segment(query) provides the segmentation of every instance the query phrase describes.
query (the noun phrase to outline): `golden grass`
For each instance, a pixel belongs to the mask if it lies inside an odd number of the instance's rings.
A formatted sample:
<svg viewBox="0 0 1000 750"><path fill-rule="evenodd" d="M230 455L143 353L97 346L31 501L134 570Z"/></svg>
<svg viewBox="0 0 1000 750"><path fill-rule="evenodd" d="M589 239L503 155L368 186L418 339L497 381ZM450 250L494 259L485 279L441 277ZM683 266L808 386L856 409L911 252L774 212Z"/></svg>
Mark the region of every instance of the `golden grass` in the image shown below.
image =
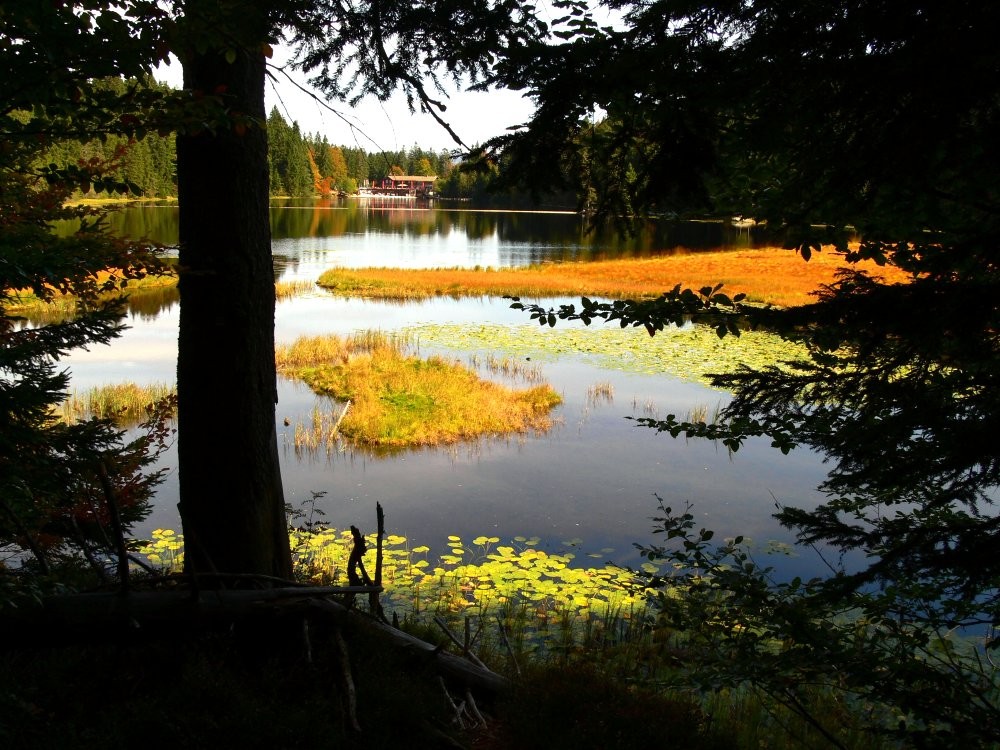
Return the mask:
<svg viewBox="0 0 1000 750"><path fill-rule="evenodd" d="M77 312L77 298L73 295L57 293L49 300L44 300L38 297L30 290L16 290L3 305L4 311L10 314L27 317L34 322L42 323L55 322L72 318ZM134 298L148 292L176 287L178 282L178 275L171 273L159 275L151 275L135 280L130 280L127 287L122 291L129 294ZM275 295L278 300L290 299L313 290L316 286L312 281L299 280L287 282L275 282ZM111 271L101 271L94 275L99 283L103 283L111 277ZM119 293L109 293L101 296L102 300L114 297Z"/></svg>
<svg viewBox="0 0 1000 750"><path fill-rule="evenodd" d="M99 386L80 394L74 393L59 406L57 416L68 424L91 417L113 419L118 425L129 426L138 424L148 417L148 410L151 405L174 394L176 390L174 386L161 383L143 385L128 382Z"/></svg>
<svg viewBox="0 0 1000 750"><path fill-rule="evenodd" d="M291 344L276 347L275 355L277 371L290 375L295 370L300 368L324 365L347 364L353 356L372 352L377 349L387 348L395 350L401 353L407 351L411 344L411 338L405 334L389 333L370 329L357 332L346 337L330 335L310 337L300 337Z"/></svg>
<svg viewBox="0 0 1000 750"><path fill-rule="evenodd" d="M3 307L5 311L17 314L25 314L42 310L62 310L68 314L76 311L76 296L56 292L51 299L45 300L38 297L29 289L13 290L10 296L4 303ZM157 288L177 286L177 275L169 273L159 275L149 275L139 279L130 279L123 292L129 293ZM98 284L104 284L112 277L113 271L104 270L93 274ZM101 294L101 298L111 298L118 293Z"/></svg>
<svg viewBox="0 0 1000 750"><path fill-rule="evenodd" d="M474 438L543 431L551 426L550 410L562 400L549 385L539 385L519 391L481 378L459 363L438 357L423 359L407 354L405 340L375 332L344 339L333 336L302 339L277 351L278 371L305 381L315 392L352 404L339 427L339 434L356 444L377 447L407 447L449 444ZM319 442L331 447L331 442L320 426ZM301 433L316 433L316 415L310 426Z"/></svg>
<svg viewBox="0 0 1000 750"><path fill-rule="evenodd" d="M303 280L295 280L297 281L275 282L275 295L278 300L290 299L296 297L313 290L316 286L314 282Z"/></svg>
<svg viewBox="0 0 1000 750"><path fill-rule="evenodd" d="M495 296L509 295L526 297L587 296L626 298L656 296L680 283L684 287L698 288L722 282L729 295L745 293L750 301L768 303L779 306L795 306L813 301L812 292L834 281L837 270L846 266L843 257L829 248L814 254L808 263L792 251L769 247L765 249L688 253L649 259L634 259L571 263L554 263L515 269L439 269L417 270L378 268L350 269L332 268L321 275L318 284L337 294L375 298L416 299L438 296L486 295ZM879 267L872 263L862 263L852 267L866 270L891 282L904 282L910 277L897 269Z"/></svg>

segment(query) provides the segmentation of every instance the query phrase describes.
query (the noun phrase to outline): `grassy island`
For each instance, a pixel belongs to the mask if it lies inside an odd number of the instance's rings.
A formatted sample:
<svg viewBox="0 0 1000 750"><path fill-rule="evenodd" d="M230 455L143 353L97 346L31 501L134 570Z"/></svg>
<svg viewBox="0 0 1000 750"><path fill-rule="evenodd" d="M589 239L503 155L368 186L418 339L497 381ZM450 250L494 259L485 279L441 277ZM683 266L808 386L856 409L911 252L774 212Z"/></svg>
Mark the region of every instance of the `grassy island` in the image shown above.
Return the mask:
<svg viewBox="0 0 1000 750"><path fill-rule="evenodd" d="M544 431L551 425L550 410L562 400L549 385L536 385L519 391L482 378L457 362L438 357L422 359L409 353L406 338L368 331L344 338L331 336L301 338L288 347L280 347L275 355L279 373L305 381L315 392L349 405L335 422L320 428L319 440L328 442L336 432L355 444L377 447L411 447L447 444L478 437Z"/></svg>
<svg viewBox="0 0 1000 750"><path fill-rule="evenodd" d="M814 302L812 292L835 280L837 271L846 265L842 256L831 249L815 254L807 263L793 251L776 248L746 250L681 253L663 257L572 263L549 263L521 268L430 269L418 270L392 268L330 269L320 276L317 284L336 294L380 299L423 299L436 296L507 295L542 298L585 295L593 297L631 298L656 296L680 283L692 288L723 283L728 294L745 293L749 301L786 307ZM854 266L893 281L904 281L909 277L897 269L883 268L867 263Z"/></svg>

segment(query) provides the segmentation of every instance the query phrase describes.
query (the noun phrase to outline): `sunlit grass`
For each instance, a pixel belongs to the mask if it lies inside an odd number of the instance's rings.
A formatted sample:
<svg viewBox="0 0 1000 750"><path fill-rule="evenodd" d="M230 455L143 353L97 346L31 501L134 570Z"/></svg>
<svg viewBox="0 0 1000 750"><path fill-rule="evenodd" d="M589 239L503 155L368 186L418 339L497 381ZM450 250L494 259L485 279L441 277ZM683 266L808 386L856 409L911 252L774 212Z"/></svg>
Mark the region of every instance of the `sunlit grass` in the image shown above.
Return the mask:
<svg viewBox="0 0 1000 750"><path fill-rule="evenodd" d="M516 269L433 269L417 270L388 268L330 269L320 276L317 284L339 295L394 299L421 299L435 296L506 295L533 297L580 296L626 298L656 296L678 284L694 288L721 283L730 295L744 292L750 301L790 307L814 301L813 292L835 280L836 271L846 265L842 257L829 248L806 261L792 251L770 248L749 250L688 253L655 258L548 264ZM868 270L893 282L905 282L909 277L899 270L862 263L852 267Z"/></svg>
<svg viewBox="0 0 1000 750"><path fill-rule="evenodd" d="M26 318L36 326L70 319L78 313L78 298L69 294L56 293L49 299L42 299L29 290L17 290L3 305L4 313ZM130 280L122 293L127 293L132 300L167 289L176 289L179 278L174 272L161 275L152 275L136 280ZM278 300L292 299L315 289L317 285L311 281L300 280L287 282L275 282L275 295ZM101 284L111 276L110 272L102 271L94 275ZM110 299L120 295L116 292L101 295L100 299Z"/></svg>
<svg viewBox="0 0 1000 750"><path fill-rule="evenodd" d="M322 450L330 453L338 449L339 425L348 412L350 405L346 403L338 408L323 409L318 406L314 407L309 422L296 422L293 439L296 456L313 455Z"/></svg>
<svg viewBox="0 0 1000 750"><path fill-rule="evenodd" d="M33 325L45 325L73 319L78 313L79 301L76 296L54 291L50 298L44 300L29 289L12 290L8 297L3 301L2 310L5 315L24 318ZM159 275L151 275L138 279L131 279L121 292L106 292L98 295L98 301L108 301L125 294L134 299L147 294L162 293L164 289L176 288L177 278L172 272ZM113 272L101 271L93 275L96 283L103 284L111 278Z"/></svg>
<svg viewBox="0 0 1000 750"><path fill-rule="evenodd" d="M339 424L339 434L356 444L377 447L396 447L441 445L479 437L543 431L551 426L550 410L562 400L548 384L517 390L481 378L458 362L439 357L422 359L409 353L407 338L368 331L346 339L334 336L303 338L277 351L276 362L280 373L303 380L318 394L329 396L342 404L350 402L350 409Z"/></svg>
<svg viewBox="0 0 1000 750"><path fill-rule="evenodd" d="M133 426L143 421L148 415L149 407L153 404L175 394L176 390L174 386L161 383L140 385L135 383L128 382L98 386L81 393L75 392L61 404L57 411L57 416L62 420L69 423L92 417L111 419L121 426Z"/></svg>
<svg viewBox="0 0 1000 750"><path fill-rule="evenodd" d="M316 286L314 282L303 280L275 282L275 293L276 299L280 300L291 299L314 290Z"/></svg>

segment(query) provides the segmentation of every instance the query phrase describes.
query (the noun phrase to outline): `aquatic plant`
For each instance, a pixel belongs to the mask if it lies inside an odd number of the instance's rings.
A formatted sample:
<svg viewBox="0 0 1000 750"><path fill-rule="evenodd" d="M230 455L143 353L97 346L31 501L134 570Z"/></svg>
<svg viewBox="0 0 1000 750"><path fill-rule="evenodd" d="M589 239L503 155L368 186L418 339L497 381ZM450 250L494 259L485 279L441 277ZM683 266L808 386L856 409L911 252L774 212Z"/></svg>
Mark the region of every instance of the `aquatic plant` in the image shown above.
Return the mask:
<svg viewBox="0 0 1000 750"><path fill-rule="evenodd" d="M405 332L418 339L422 344L466 351L499 351L513 357L537 359L576 356L613 370L654 375L667 375L708 385L708 373L730 373L742 366L777 364L805 356L805 347L762 331L746 331L739 337L721 341L712 327L694 325L664 331L652 338L642 329L610 327L570 328L541 328L535 325L469 324L428 324L406 328Z"/></svg>
<svg viewBox="0 0 1000 750"><path fill-rule="evenodd" d="M539 549L540 538L516 537L505 545L497 536L479 536L466 543L458 536L447 536L447 551L433 558L427 545L412 546L406 536L390 534L383 541L383 608L405 620L431 622L435 616L454 623L470 617L501 627L520 653L538 651L552 652L580 647L585 643L620 643L634 637L646 619L645 593L638 576L627 570L610 564L592 567L575 565L577 540L567 540L561 552ZM325 585L347 585L347 563L353 544L351 531L328 528L318 523L307 529L291 529L290 540L297 578ZM183 563L183 537L168 529L157 529L143 548L149 562L168 571L179 571ZM370 534L364 565L374 571L376 538ZM653 574L657 570L647 562L646 572Z"/></svg>

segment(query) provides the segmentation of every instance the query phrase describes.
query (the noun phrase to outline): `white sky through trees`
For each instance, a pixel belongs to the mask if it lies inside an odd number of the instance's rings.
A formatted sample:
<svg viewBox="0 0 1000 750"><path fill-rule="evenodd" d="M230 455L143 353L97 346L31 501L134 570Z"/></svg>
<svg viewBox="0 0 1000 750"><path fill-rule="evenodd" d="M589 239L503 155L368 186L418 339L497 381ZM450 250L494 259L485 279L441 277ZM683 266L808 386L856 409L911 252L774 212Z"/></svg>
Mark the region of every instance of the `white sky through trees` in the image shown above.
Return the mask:
<svg viewBox="0 0 1000 750"><path fill-rule="evenodd" d="M267 83L265 92L267 112L275 105L289 123L298 122L301 133L325 135L331 144L358 147L370 152L382 150L404 150L415 145L427 150L457 149L458 145L430 114L409 111L404 96L399 94L384 104L370 97L354 108L342 102L325 103L322 96L308 85L305 74L288 68L279 71L287 56L287 50L277 47L271 61L273 77ZM500 91L485 93L463 91L452 88L442 117L468 146L472 147L527 120L533 111L533 104L516 92ZM175 61L170 66L160 66L155 78L176 87L182 86L183 78L180 63Z"/></svg>

